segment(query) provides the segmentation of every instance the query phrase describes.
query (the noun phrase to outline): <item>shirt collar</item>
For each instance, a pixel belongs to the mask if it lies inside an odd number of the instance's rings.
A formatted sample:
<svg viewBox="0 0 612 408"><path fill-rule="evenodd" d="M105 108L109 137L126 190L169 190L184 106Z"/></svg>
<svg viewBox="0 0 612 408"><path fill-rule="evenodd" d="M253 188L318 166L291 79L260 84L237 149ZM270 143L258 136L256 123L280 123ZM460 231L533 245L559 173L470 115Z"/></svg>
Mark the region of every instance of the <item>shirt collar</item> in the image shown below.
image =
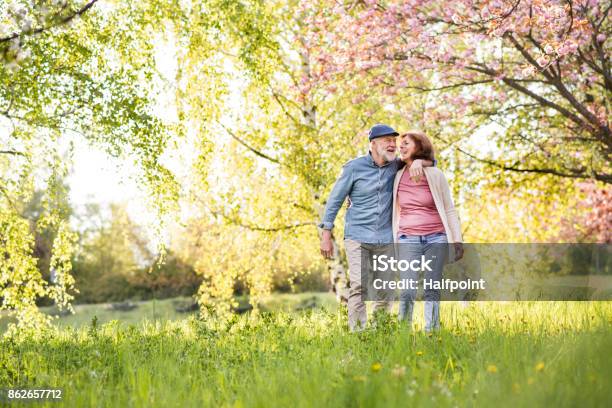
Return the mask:
<svg viewBox="0 0 612 408"><path fill-rule="evenodd" d="M372 165L373 166L377 166L373 159L371 151L368 151L367 158L368 164Z"/></svg>

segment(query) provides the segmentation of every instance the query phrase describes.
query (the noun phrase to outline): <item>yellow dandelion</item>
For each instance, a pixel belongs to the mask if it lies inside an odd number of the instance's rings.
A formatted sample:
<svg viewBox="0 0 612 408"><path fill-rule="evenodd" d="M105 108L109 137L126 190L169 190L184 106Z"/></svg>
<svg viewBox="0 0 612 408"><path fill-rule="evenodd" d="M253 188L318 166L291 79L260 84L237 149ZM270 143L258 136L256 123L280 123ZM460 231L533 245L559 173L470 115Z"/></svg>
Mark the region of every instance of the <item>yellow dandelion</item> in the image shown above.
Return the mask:
<svg viewBox="0 0 612 408"><path fill-rule="evenodd" d="M424 354L423 351L417 351L416 354L418 356L422 356Z"/></svg>
<svg viewBox="0 0 612 408"><path fill-rule="evenodd" d="M497 367L496 366L491 364L487 366L487 371L490 373L497 373L498 371Z"/></svg>
<svg viewBox="0 0 612 408"><path fill-rule="evenodd" d="M540 362L535 365L535 371L540 372L544 370L545 366L544 362Z"/></svg>
<svg viewBox="0 0 612 408"><path fill-rule="evenodd" d="M377 372L381 370L382 366L382 364L378 362L377 362L373 364L372 363L371 369L373 372Z"/></svg>

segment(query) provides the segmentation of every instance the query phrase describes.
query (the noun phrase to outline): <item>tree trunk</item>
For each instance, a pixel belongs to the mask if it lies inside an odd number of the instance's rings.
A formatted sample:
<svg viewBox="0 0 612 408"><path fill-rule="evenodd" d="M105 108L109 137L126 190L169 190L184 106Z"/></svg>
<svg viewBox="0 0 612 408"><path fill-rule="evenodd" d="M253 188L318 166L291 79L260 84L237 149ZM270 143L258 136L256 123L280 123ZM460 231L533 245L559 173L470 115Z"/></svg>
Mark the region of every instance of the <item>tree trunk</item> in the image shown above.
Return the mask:
<svg viewBox="0 0 612 408"><path fill-rule="evenodd" d="M344 304L348 303L348 286L347 271L341 260L341 251L335 237L332 232L333 258L327 262L331 287L339 303ZM316 107L305 97L301 107L302 113L301 122L314 131L318 131L316 113ZM300 51L301 65L301 74L306 77L311 78L310 63L310 57L305 46ZM323 218L324 209L320 204L317 212L320 220ZM318 195L314 199L318 204ZM321 235L321 231L319 231L319 239Z"/></svg>
<svg viewBox="0 0 612 408"><path fill-rule="evenodd" d="M340 250L335 237L332 237L333 251L333 259L327 263L330 276L330 281L332 288L332 290L335 294L338 302L342 304L347 304L348 300L349 282L347 278L347 274L346 269L342 263L340 257Z"/></svg>

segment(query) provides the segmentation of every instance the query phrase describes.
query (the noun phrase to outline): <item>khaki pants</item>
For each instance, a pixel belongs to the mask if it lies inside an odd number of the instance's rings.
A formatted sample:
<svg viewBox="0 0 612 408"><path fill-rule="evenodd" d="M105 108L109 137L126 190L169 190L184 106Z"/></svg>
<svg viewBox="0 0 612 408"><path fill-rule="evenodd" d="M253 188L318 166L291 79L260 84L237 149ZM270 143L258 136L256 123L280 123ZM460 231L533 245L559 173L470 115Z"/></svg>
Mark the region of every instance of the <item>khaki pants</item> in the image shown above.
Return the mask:
<svg viewBox="0 0 612 408"><path fill-rule="evenodd" d="M349 266L349 285L348 308L348 316L349 330L354 331L365 328L367 321L367 316L366 305L362 297L364 289L362 286L362 276L361 259L362 261L361 243L350 239L344 239L347 258ZM374 303L374 312L381 309L389 312L393 303L388 300L376 300ZM368 244L362 244L367 246L368 250L373 254L377 252L376 247ZM387 253L389 249L381 249L380 254ZM382 294L375 298L379 299L386 297Z"/></svg>

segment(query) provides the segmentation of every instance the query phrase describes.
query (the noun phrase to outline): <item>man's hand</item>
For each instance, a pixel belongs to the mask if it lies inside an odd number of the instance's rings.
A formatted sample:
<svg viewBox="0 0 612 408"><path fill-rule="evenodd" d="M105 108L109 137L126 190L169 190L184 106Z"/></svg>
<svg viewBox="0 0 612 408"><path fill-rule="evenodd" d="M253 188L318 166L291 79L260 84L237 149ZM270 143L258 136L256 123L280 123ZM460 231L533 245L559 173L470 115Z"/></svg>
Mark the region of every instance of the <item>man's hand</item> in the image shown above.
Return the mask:
<svg viewBox="0 0 612 408"><path fill-rule="evenodd" d="M422 177L424 173L423 168L423 160L421 159L417 159L412 162L412 163L409 169L409 173L410 177L411 178L419 182L421 175Z"/></svg>
<svg viewBox="0 0 612 408"><path fill-rule="evenodd" d="M321 253L325 258L330 259L333 257L333 247L331 230L323 229L322 231L320 249L321 249Z"/></svg>
<svg viewBox="0 0 612 408"><path fill-rule="evenodd" d="M464 252L463 244L459 242L458 243L454 243L455 257L455 261L458 261L463 258Z"/></svg>

